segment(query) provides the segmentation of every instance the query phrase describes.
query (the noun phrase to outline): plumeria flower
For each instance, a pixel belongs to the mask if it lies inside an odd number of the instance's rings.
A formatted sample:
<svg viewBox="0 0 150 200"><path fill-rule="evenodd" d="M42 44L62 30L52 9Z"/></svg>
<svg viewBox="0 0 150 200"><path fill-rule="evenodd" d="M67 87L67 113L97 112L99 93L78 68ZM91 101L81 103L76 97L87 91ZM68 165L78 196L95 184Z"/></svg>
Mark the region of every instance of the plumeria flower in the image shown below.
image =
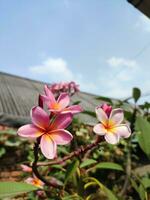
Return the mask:
<svg viewBox="0 0 150 200"><path fill-rule="evenodd" d="M47 106L50 111L54 113L69 113L76 114L82 112L83 110L80 105L75 105L69 106L70 100L70 98L68 94L66 93L61 93L58 98L57 100L56 100L54 95L48 87L46 84L44 88L45 94L46 95L41 95L41 98L43 101Z"/></svg>
<svg viewBox="0 0 150 200"><path fill-rule="evenodd" d="M54 120L49 121L49 116L41 107L37 106L33 108L32 107L31 114L32 124L28 124L23 126L18 129L18 135L24 137L30 138L34 138L41 137L40 143L40 147L42 152L45 157L49 159L53 159L56 155L57 145L63 145L67 144L71 141L73 137L69 131L65 130L65 129L72 121L72 115L71 113L61 114L57 115Z"/></svg>
<svg viewBox="0 0 150 200"><path fill-rule="evenodd" d="M50 85L49 88L54 94L59 94L61 92L65 92L69 94L70 95L72 95L79 91L79 85L78 85L73 81L69 82L65 82L55 83Z"/></svg>
<svg viewBox="0 0 150 200"><path fill-rule="evenodd" d="M121 124L121 121L122 123L124 117L123 110L119 108L115 109L112 109L112 107L107 105L108 104L105 104L100 107L100 106L96 108L96 113L97 117L100 122L100 123L94 126L93 130L96 134L100 135L104 135L105 140L109 143L111 144L115 144L119 142L120 137L127 138L131 135L131 131L128 125L126 124Z"/></svg>
<svg viewBox="0 0 150 200"><path fill-rule="evenodd" d="M39 179L35 176L34 177L30 177L25 180L26 183L33 185L42 189L44 185L44 183Z"/></svg>

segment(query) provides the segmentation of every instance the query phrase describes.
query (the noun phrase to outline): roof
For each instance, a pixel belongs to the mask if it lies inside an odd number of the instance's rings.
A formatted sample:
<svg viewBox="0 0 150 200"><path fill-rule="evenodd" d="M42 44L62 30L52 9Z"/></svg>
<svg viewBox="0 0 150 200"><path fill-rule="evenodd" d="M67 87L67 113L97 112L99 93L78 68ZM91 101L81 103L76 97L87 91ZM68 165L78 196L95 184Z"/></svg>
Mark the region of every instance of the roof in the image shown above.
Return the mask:
<svg viewBox="0 0 150 200"><path fill-rule="evenodd" d="M150 18L150 0L126 0L130 3L140 11L148 17Z"/></svg>
<svg viewBox="0 0 150 200"><path fill-rule="evenodd" d="M43 87L45 83L43 82L32 80L25 78L1 72L0 73L0 124L2 124L14 127L19 127L19 126L30 122L30 109L37 104L39 93L43 93ZM103 102L101 101L96 99L97 96L95 95L83 92L78 92L72 97L71 98L72 103L77 101L81 101L80 105L82 106L84 110L92 111L93 112L94 111L96 106ZM91 124L95 123L95 118L91 116L83 114L79 114L79 119L83 122L89 124Z"/></svg>

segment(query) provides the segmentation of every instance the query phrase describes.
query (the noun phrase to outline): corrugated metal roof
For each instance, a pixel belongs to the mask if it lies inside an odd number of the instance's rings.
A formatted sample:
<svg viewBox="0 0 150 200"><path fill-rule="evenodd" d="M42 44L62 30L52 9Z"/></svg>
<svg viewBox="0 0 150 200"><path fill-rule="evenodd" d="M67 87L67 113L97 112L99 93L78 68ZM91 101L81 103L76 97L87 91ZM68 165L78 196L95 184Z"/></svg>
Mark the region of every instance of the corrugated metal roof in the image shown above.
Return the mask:
<svg viewBox="0 0 150 200"><path fill-rule="evenodd" d="M0 124L5 124L11 126L17 127L23 124L30 122L30 109L35 105L37 105L38 101L38 95L43 92L43 87L45 83L16 76L0 72ZM81 101L81 103L80 103L85 110L94 111L96 106L102 103L98 100L96 100L96 95L89 94L84 92L79 92L73 96L71 100L73 102L77 101ZM95 123L95 118L91 116L83 114L79 114L78 116L84 123L91 124Z"/></svg>

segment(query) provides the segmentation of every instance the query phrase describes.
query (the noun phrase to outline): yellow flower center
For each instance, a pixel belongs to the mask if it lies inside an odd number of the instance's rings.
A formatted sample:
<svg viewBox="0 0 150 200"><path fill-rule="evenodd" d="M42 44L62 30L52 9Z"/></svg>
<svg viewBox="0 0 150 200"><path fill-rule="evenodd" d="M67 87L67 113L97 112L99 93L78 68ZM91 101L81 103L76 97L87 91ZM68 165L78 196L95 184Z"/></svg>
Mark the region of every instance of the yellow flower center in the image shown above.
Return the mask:
<svg viewBox="0 0 150 200"><path fill-rule="evenodd" d="M38 179L35 178L33 181L33 185L37 186L38 187L42 187L42 182Z"/></svg>
<svg viewBox="0 0 150 200"><path fill-rule="evenodd" d="M107 133L114 133L115 129L115 125L114 122L113 122L109 120L108 121L104 126L107 131Z"/></svg>
<svg viewBox="0 0 150 200"><path fill-rule="evenodd" d="M57 102L53 104L52 107L54 110L60 110L61 107L60 104L58 104Z"/></svg>

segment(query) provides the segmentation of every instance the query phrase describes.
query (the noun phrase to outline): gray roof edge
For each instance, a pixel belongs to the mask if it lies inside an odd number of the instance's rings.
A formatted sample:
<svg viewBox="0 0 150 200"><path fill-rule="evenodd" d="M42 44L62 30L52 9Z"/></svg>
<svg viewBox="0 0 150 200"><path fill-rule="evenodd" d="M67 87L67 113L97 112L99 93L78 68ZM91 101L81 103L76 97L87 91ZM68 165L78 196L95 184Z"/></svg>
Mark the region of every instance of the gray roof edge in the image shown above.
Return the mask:
<svg viewBox="0 0 150 200"><path fill-rule="evenodd" d="M8 126L11 127L15 127L17 128L21 126L22 125L29 123L31 123L30 119L29 117L17 116L12 115L8 114L4 113L6 114L0 113L0 125Z"/></svg>

